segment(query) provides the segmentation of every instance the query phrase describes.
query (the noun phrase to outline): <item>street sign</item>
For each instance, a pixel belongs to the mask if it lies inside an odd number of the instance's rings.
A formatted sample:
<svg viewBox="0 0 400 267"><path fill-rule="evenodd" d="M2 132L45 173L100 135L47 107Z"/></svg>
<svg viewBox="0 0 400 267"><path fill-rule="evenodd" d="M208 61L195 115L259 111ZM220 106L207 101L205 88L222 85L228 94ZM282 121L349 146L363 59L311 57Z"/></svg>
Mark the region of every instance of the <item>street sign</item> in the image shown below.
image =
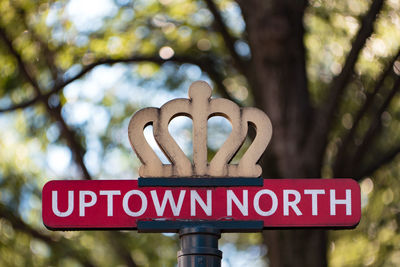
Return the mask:
<svg viewBox="0 0 400 267"><path fill-rule="evenodd" d="M354 180L348 179L261 179L262 170L258 162L272 136L272 125L267 115L261 110L250 107L240 107L230 100L221 98L211 98L211 87L205 82L199 81L192 84L189 89L189 98L174 99L157 108L145 108L135 113L131 118L128 129L128 135L131 145L142 164L139 170L140 179L136 180L96 180L86 181L68 180L48 182L42 190L42 213L43 221L47 228L54 230L117 229L136 229L141 232L178 232L181 240L181 250L178 254L178 266L220 266L222 252L218 250L218 242L221 232L252 232L272 228L353 228L359 223L361 215L361 203L360 188ZM193 122L193 160L189 159L169 133L168 124L177 116L188 116ZM209 118L220 115L230 121L232 128L231 133L209 162L208 160L207 141L207 123ZM154 139L171 164L163 164L144 136L144 129L149 125L153 126ZM255 137L236 165L230 163L241 148L247 136L249 124L256 129Z"/></svg>
<svg viewBox="0 0 400 267"><path fill-rule="evenodd" d="M239 222L262 221L262 228L311 227L351 228L356 226L361 218L360 189L357 183L350 179L264 179L263 186L202 187L179 187L151 186L139 187L137 180L58 181L52 181L46 184L43 190L43 221L48 228L61 230L76 229L137 229L139 222L158 222L170 226L161 227L165 231L179 231L179 222L195 221L220 222Z"/></svg>

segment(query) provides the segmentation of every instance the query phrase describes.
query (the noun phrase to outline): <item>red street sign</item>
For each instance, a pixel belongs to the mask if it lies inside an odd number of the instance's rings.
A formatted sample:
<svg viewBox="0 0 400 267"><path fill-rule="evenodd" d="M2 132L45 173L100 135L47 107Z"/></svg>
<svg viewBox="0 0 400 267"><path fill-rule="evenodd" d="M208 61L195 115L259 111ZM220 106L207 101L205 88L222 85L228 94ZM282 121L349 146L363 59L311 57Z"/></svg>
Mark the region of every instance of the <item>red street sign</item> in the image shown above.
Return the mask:
<svg viewBox="0 0 400 267"><path fill-rule="evenodd" d="M137 229L138 222L159 221L157 222L186 221L194 222L199 221L227 222L244 221L263 221L263 228L309 227L352 228L359 223L361 214L360 187L354 180L348 179L264 179L264 186L201 187L169 187L151 186L139 187L137 180L106 180L84 181L69 180L48 182L43 189L42 204L42 212L44 224L50 229L107 229L111 228L122 229Z"/></svg>

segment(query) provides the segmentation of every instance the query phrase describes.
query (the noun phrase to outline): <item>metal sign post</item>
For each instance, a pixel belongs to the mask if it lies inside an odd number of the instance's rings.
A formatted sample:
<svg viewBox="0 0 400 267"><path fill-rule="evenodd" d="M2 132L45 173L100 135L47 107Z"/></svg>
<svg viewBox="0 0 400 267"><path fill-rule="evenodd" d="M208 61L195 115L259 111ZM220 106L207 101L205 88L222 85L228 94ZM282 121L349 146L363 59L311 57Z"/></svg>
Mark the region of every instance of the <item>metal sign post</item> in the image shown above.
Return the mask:
<svg viewBox="0 0 400 267"><path fill-rule="evenodd" d="M44 225L51 230L73 230L102 229L117 230L121 229L136 230L142 233L167 232L179 233L182 250L178 252L178 267L201 266L221 266L222 253L218 248L218 240L223 232L256 232L272 228L333 228L337 229L354 228L361 219L361 203L360 188L354 180L348 179L265 179L259 178L263 170L257 163L269 142L272 135L272 126L266 114L256 108L241 108L227 99L211 99L211 88L204 82L196 82L189 88L189 99L176 99L166 103L160 108L146 108L135 113L130 122L128 131L131 144L143 165L139 169L140 179L134 180L50 181L44 186L42 196L42 213ZM207 120L214 116L223 116L232 123L232 132L210 162L207 161ZM193 164L186 156L169 133L167 124L177 116L187 116L193 120ZM163 164L147 142L143 132L146 125L153 125L154 138L172 164ZM247 135L248 125L254 125L257 131L252 143L236 165L230 162L242 145Z"/></svg>
<svg viewBox="0 0 400 267"><path fill-rule="evenodd" d="M190 227L186 227L182 228L179 232L181 247L181 251L178 252L178 267L187 267L196 266L194 267L210 266L217 267L221 266L222 252L218 248L218 240L221 236L220 230L214 227L210 226L202 225L204 226Z"/></svg>

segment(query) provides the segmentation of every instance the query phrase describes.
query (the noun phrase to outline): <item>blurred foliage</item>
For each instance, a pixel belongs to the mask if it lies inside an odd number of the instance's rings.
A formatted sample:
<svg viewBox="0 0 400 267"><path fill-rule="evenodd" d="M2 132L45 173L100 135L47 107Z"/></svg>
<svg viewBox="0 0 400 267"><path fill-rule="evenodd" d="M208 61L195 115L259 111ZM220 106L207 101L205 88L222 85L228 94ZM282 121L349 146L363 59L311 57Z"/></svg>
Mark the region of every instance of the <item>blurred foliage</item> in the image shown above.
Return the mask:
<svg viewBox="0 0 400 267"><path fill-rule="evenodd" d="M84 151L83 160L92 178L136 178L139 164L129 145L126 130L130 117L137 109L147 106L159 106L166 101L176 97L186 97L186 90L191 82L202 78L214 84L216 95L224 95L223 85L231 98L243 105L253 105L253 94L246 79L233 65L220 33L216 29L213 16L204 1L190 0L146 0L60 1L0 0L0 27L40 88L40 94L46 94L87 67L101 59L146 58L130 64L121 63L99 66L50 96L17 111L0 114L0 266L129 266L133 262L139 266L174 266L178 247L176 236L152 234L141 235L134 232L50 232L42 226L40 192L45 182L57 178L77 179L82 177L75 150ZM332 266L400 266L399 204L400 200L399 169L396 162L361 182L363 197L363 219L356 230L332 232L330 239L329 261ZM313 106L321 105L326 97L328 85L341 70L347 54L351 47L351 40L360 26L360 18L369 9L370 1L355 0L345 1L326 1L312 0L305 14L307 61L307 70ZM338 123L332 136L323 173L326 178L332 175L332 166L341 135L352 126L354 113L362 104L391 56L395 54L400 42L400 2L396 0L386 1L384 10L379 16L376 29L363 50L354 75L341 107ZM0 110L40 96L38 90L26 78L15 55L3 39L0 43ZM235 250L252 255L260 266L265 264L266 249L259 234L230 234L224 236L221 243L226 249L226 266L236 266L235 261L241 254L228 256ZM236 39L235 49L244 60L251 58L251 52L246 40L245 24L239 6L231 0L217 0L217 4L232 36ZM399 98L395 97L384 116L384 137L374 145L374 150L387 150L399 141ZM229 124L223 119L216 119L210 124L210 159L229 133ZM190 158L191 144L187 141L191 133L191 122L180 121L170 130ZM57 111L75 136L78 145L72 146L59 119ZM365 134L370 118L366 117L357 133L360 138ZM388 77L383 88L390 88L396 77ZM384 89L377 98L383 98L389 91ZM375 160L372 152L366 164ZM215 73L221 78L221 83L216 82Z"/></svg>
<svg viewBox="0 0 400 267"><path fill-rule="evenodd" d="M387 170L380 171L377 175L378 179L365 178L361 183L363 212L361 221L359 225L355 230L346 232L337 231L332 234L332 239L330 246L329 254L332 266L399 266L400 262L399 252L400 250L399 218L400 188L399 179L395 179L400 174L399 163L397 159Z"/></svg>

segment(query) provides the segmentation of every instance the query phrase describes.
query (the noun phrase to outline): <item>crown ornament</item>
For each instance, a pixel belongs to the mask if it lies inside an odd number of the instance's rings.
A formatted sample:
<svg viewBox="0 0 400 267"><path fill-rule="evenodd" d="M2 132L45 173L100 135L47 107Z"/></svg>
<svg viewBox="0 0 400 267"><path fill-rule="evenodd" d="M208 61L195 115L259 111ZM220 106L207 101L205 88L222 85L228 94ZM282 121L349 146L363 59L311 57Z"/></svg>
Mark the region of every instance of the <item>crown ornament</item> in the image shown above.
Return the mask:
<svg viewBox="0 0 400 267"><path fill-rule="evenodd" d="M189 99L183 98L171 100L159 108L145 108L138 111L133 115L129 123L128 134L131 145L142 164L139 170L140 177L222 177L259 177L263 170L257 163L267 146L272 136L272 125L267 115L262 111L253 107L240 108L237 104L227 99L221 98L211 98L212 88L204 81L196 81L189 87ZM232 125L232 130L229 136L210 162L207 161L207 120L215 116L221 116L227 119ZM177 116L186 116L193 120L193 165L170 134L168 130L169 123ZM144 134L144 130L148 125L152 125L155 140L171 164L163 164L146 140ZM249 124L256 129L256 135L252 143L237 164L229 164L246 139Z"/></svg>

